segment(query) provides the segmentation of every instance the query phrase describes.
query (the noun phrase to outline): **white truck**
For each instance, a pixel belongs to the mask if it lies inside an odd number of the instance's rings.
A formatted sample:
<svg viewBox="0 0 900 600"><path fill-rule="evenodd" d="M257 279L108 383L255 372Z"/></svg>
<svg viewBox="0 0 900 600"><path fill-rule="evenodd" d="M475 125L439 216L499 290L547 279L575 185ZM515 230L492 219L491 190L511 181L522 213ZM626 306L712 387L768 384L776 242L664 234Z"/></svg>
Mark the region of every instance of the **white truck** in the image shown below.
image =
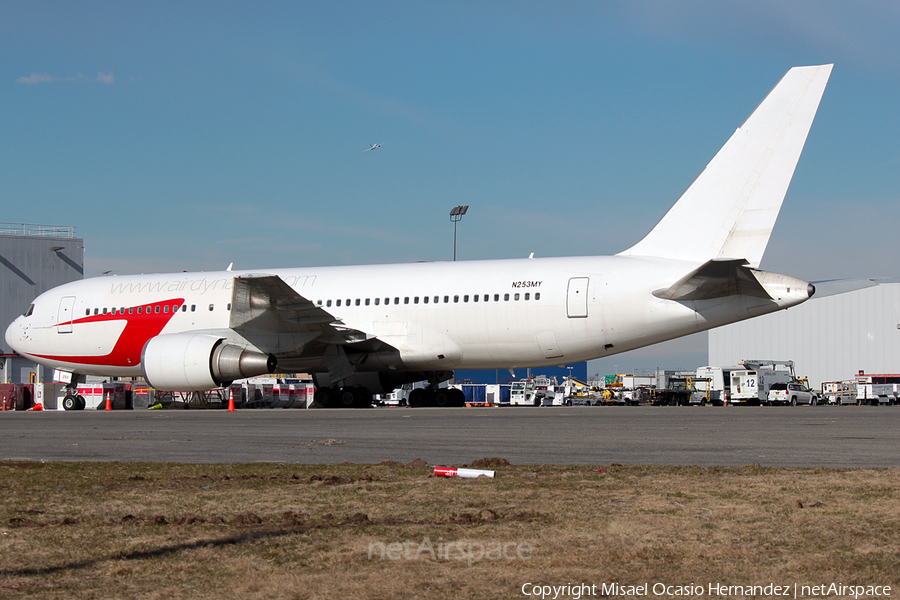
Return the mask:
<svg viewBox="0 0 900 600"><path fill-rule="evenodd" d="M393 406L398 407L407 406L410 389L406 389L402 388L397 388L390 392L380 394L375 397L376 404L380 406Z"/></svg>
<svg viewBox="0 0 900 600"><path fill-rule="evenodd" d="M856 377L857 389L857 403L862 405L867 404L875 406L879 405L884 406L896 403L898 394L898 388L900 388L900 375L894 374L866 374L861 371Z"/></svg>
<svg viewBox="0 0 900 600"><path fill-rule="evenodd" d="M742 366L721 367L711 366L704 366L697 369L693 383L692 404L730 404L732 399L732 372L747 370Z"/></svg>
<svg viewBox="0 0 900 600"><path fill-rule="evenodd" d="M737 363L744 367L743 371L738 370L731 373L731 402L735 404L758 405L767 403L770 389L774 384L785 384L797 381L793 361L768 360L756 359L742 359Z"/></svg>
<svg viewBox="0 0 900 600"><path fill-rule="evenodd" d="M550 405L554 404L554 399L556 395L556 386L555 379L551 380L546 378L541 377L539 378L531 378L511 383L509 405L535 406Z"/></svg>
<svg viewBox="0 0 900 600"><path fill-rule="evenodd" d="M794 380L793 374L787 371L765 368L731 371L731 404L759 405L766 402L771 387L775 384L786 384Z"/></svg>

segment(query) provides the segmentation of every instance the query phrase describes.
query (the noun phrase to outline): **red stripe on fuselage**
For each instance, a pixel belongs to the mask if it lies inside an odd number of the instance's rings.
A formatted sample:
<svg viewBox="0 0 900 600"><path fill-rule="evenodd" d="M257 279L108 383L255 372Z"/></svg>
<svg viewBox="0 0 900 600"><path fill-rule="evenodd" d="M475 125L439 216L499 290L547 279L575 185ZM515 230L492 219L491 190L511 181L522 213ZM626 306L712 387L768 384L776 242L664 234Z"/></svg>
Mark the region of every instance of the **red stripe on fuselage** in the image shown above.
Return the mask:
<svg viewBox="0 0 900 600"><path fill-rule="evenodd" d="M148 340L158 335L180 309L184 302L183 297L139 306L114 313L101 314L88 316L71 321L73 325L118 321L125 320L126 324L111 352L104 356L85 356L37 355L37 357L64 362L88 365L120 367L132 367L140 364L142 350ZM66 336L75 334L64 333L57 335ZM170 311L165 313L165 307Z"/></svg>

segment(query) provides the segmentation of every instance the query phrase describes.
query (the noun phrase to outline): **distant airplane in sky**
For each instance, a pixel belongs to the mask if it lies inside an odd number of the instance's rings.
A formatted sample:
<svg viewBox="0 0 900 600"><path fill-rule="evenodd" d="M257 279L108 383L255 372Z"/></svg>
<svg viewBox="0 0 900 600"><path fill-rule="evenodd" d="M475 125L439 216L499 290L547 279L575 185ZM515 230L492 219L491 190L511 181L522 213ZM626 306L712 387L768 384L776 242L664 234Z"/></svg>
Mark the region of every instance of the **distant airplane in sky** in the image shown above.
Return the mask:
<svg viewBox="0 0 900 600"><path fill-rule="evenodd" d="M368 149L363 152L367 152L375 149L381 147L381 144L377 143L375 143Z"/></svg>
<svg viewBox="0 0 900 600"><path fill-rule="evenodd" d="M43 293L8 328L4 339L14 351L43 365L69 374L73 383L85 375L143 377L156 389L178 391L209 390L243 378L274 372L308 372L314 375L319 406L370 406L372 396L411 382L428 381L430 387L410 393L410 405L463 406L462 391L438 387L458 369L508 369L568 364L611 355L795 306L813 296L815 286L790 276L758 269L833 65L792 68L723 147L657 225L640 242L616 255L302 268L117 276L74 281ZM72 384L63 406L76 406Z"/></svg>

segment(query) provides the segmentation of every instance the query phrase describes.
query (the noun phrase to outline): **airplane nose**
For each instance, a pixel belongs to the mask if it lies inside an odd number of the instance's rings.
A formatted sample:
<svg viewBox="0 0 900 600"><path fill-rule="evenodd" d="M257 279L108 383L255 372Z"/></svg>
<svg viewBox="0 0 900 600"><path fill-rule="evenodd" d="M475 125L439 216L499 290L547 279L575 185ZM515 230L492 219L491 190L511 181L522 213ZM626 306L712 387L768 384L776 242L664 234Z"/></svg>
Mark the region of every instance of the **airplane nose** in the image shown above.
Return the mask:
<svg viewBox="0 0 900 600"><path fill-rule="evenodd" d="M5 334L5 339L6 345L14 351L19 352L17 345L21 338L21 325L20 321L21 317L17 317L7 328Z"/></svg>

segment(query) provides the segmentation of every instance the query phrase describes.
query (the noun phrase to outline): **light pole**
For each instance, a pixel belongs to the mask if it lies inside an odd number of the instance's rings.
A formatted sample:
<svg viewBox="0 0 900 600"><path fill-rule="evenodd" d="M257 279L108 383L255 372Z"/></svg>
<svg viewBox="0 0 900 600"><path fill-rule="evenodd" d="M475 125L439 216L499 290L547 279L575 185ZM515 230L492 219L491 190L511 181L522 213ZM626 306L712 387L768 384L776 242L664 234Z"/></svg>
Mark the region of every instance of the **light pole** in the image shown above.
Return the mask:
<svg viewBox="0 0 900 600"><path fill-rule="evenodd" d="M457 206L453 208L450 212L450 220L454 225L454 235L453 256L453 260L456 261L456 240L457 224L462 218L466 213L469 206L465 205L466 206Z"/></svg>

